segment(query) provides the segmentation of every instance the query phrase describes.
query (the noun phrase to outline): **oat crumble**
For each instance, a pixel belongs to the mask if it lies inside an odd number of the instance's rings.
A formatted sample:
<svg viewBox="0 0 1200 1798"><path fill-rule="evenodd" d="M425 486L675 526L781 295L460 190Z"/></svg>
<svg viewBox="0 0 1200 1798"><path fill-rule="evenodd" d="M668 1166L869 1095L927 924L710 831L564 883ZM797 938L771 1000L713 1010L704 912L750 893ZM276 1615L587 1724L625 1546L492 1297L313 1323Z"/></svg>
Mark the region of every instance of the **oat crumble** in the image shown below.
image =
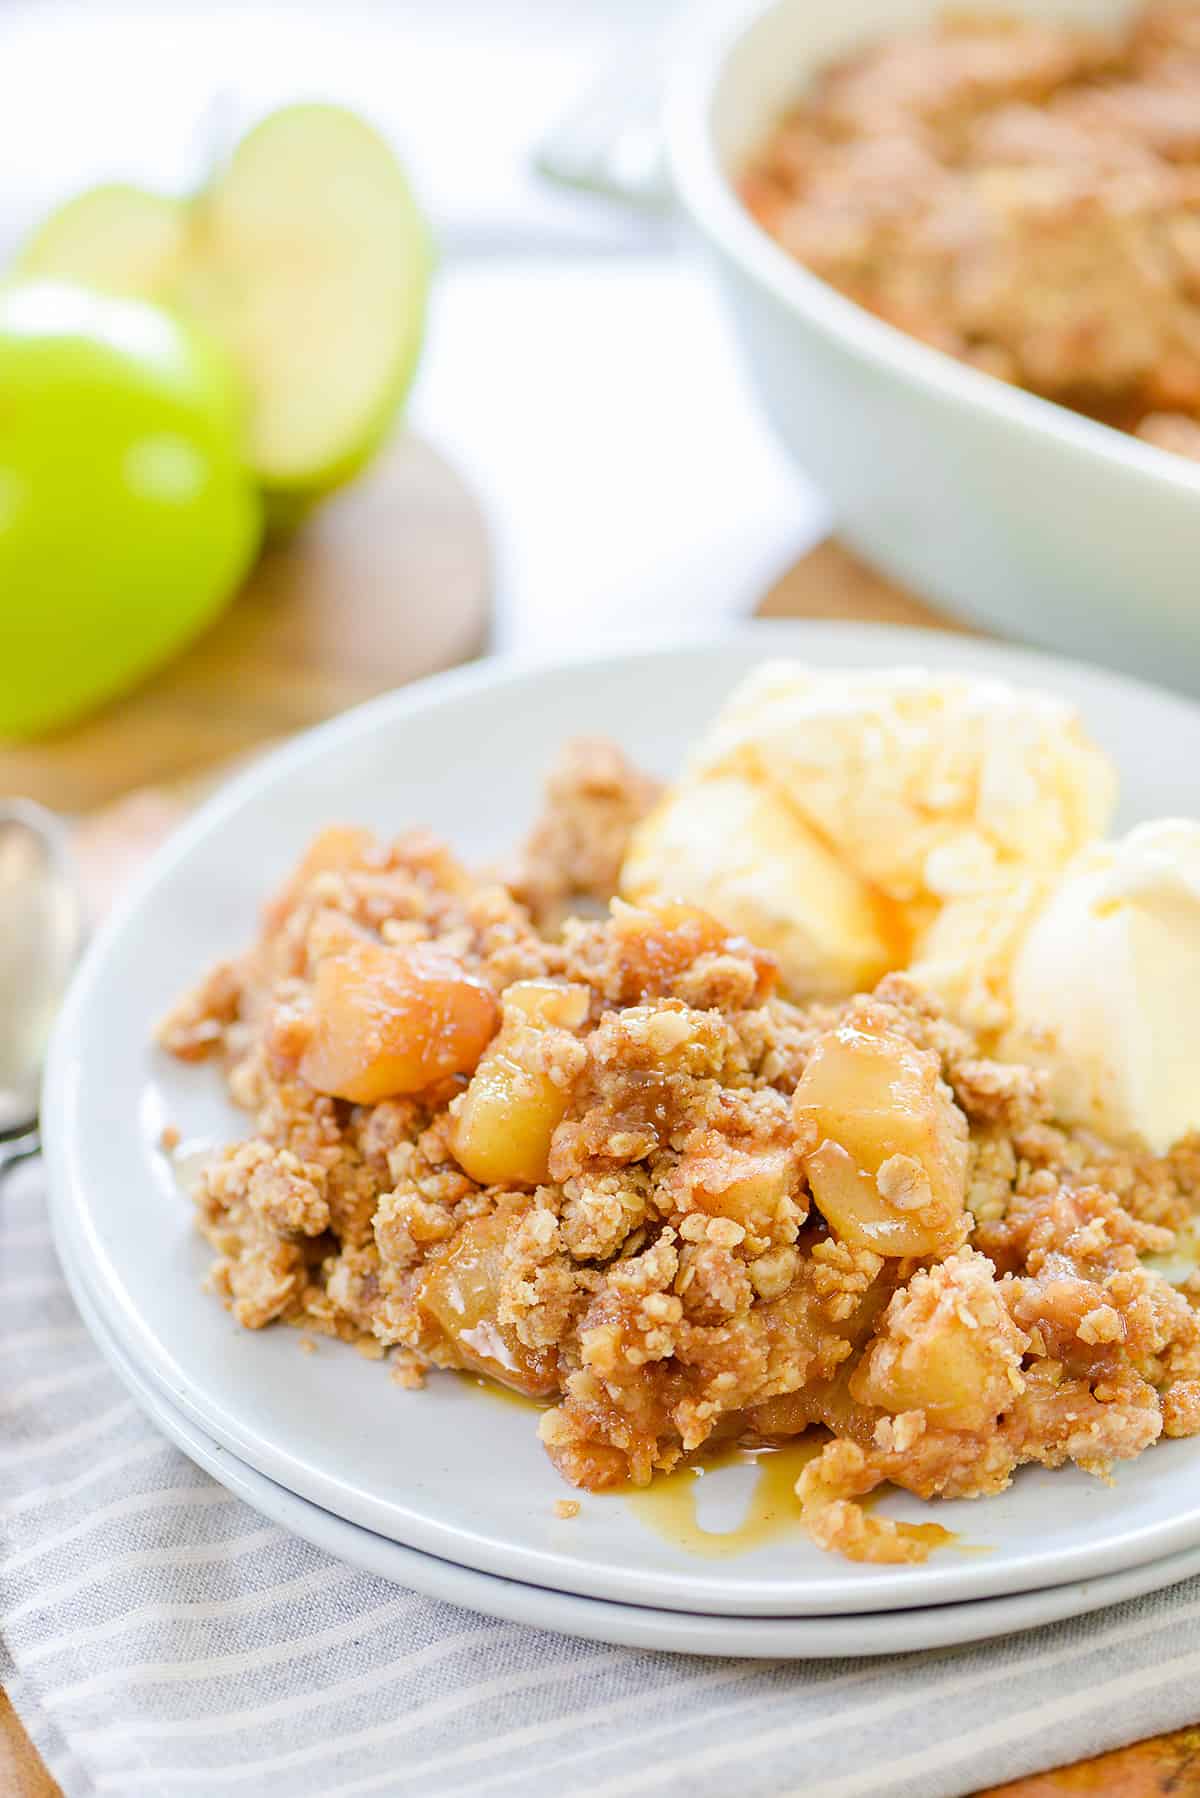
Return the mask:
<svg viewBox="0 0 1200 1798"><path fill-rule="evenodd" d="M603 919L558 918L562 898L615 880L620 836L643 810L652 788L613 748L574 750L552 779L550 810L533 836L533 865L480 879L424 832L385 842L342 826L322 833L265 911L255 944L213 972L163 1021L161 1043L183 1059L221 1055L233 1100L253 1117L252 1133L213 1158L195 1192L200 1226L214 1250L211 1288L248 1329L282 1320L392 1358L392 1378L414 1388L430 1367L472 1370L546 1401L540 1438L565 1480L588 1491L642 1483L718 1441L769 1442L819 1428L831 1438L797 1482L802 1520L818 1542L860 1560L916 1560L928 1549L858 1503L885 1480L925 1498L981 1496L1004 1489L1021 1463L1075 1464L1098 1475L1164 1437L1200 1432L1200 1329L1191 1299L1141 1260L1169 1249L1200 1197L1200 1143L1191 1139L1159 1159L1056 1124L1036 1075L995 1061L902 975L844 1003L797 1006L778 997L773 959L693 908L612 903ZM580 850L600 802L608 836L594 862Z"/></svg>

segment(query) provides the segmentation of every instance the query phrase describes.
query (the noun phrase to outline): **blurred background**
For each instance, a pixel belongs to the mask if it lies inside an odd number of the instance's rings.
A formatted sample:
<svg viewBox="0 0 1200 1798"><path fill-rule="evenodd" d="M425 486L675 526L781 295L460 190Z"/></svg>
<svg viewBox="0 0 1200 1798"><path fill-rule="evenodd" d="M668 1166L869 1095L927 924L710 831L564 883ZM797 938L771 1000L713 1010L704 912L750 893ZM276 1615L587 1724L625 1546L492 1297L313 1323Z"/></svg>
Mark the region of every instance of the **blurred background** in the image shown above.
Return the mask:
<svg viewBox="0 0 1200 1798"><path fill-rule="evenodd" d="M1200 644L1193 569L1200 549L1200 244L1195 195L1200 30L1196 0L1151 0L1114 76L1112 39L1048 22L1023 39L976 17L848 64L846 116L783 119L774 150L761 135L834 54L861 47L855 11L782 4L749 25L750 0L350 0L259 5L0 0L0 788L74 812L230 759L379 691L493 649L543 655L708 632L763 607L788 615L980 624L1196 691ZM719 282L702 263L668 190L657 131L666 72L708 41L713 16L738 16L738 46L672 137L682 197L708 239ZM753 217L858 309L786 264ZM1081 0L1076 12L1113 22L1121 0ZM955 135L956 107L978 105L970 133ZM833 515L854 555L825 543Z"/></svg>
<svg viewBox="0 0 1200 1798"><path fill-rule="evenodd" d="M618 61L634 84L653 82L671 34L686 29L686 15L660 0L394 0L263 6L0 0L0 250L7 258L55 204L92 183L117 178L177 192L195 184L214 153L270 108L303 98L335 99L365 113L393 142L431 219L440 254L424 354L408 408L410 427L445 455L481 501L493 543L495 646L543 651L620 636L701 631L751 605L773 573L824 530L824 509L772 443L740 379L716 300L664 212L637 213L603 198L555 189L534 171L536 147Z"/></svg>

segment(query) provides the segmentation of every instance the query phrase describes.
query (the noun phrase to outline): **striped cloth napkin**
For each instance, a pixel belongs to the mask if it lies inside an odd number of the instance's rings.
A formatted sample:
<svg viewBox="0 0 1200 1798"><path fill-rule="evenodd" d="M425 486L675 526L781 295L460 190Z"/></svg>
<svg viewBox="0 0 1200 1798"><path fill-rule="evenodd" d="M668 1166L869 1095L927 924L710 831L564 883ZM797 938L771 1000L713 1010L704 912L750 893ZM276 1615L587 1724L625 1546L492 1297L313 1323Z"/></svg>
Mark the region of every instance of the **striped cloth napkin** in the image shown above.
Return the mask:
<svg viewBox="0 0 1200 1798"><path fill-rule="evenodd" d="M1097 1615L978 1647L876 1660L777 1663L696 1659L606 1647L490 1620L346 1568L235 1501L154 1431L91 1345L59 1273L45 1224L43 1174L33 1162L13 1172L0 1191L0 1681L68 1798L442 1798L530 1798L797 1794L810 1798L946 1798L1194 1721L1200 1708L1200 1580Z"/></svg>

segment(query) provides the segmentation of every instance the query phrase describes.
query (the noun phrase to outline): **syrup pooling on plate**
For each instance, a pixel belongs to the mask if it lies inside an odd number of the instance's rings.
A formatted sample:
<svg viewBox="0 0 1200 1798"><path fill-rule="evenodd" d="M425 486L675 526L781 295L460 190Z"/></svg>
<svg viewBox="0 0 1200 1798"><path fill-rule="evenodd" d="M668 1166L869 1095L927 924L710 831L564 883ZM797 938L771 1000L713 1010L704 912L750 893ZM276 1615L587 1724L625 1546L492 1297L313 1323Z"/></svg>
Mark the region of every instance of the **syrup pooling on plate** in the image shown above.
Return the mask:
<svg viewBox="0 0 1200 1798"><path fill-rule="evenodd" d="M767 1544L803 1534L794 1485L802 1470L819 1454L826 1438L811 1434L793 1441L751 1447L732 1443L658 1478L647 1487L627 1489L619 1495L643 1524L665 1540L693 1554L709 1559L739 1556ZM711 1488L723 1471L740 1468L754 1468L754 1478L734 1523L712 1528L702 1519L707 1480ZM934 1523L895 1523L898 1538L928 1551L951 1546L963 1552L987 1552L983 1548L963 1543L958 1534ZM462 1375L465 1385L495 1401L530 1413L546 1409L547 1404L483 1375ZM873 1510L885 1492L864 1500L864 1509Z"/></svg>
<svg viewBox="0 0 1200 1798"><path fill-rule="evenodd" d="M535 1414L547 1408L549 1400L541 1400L481 1374L474 1374L463 1371L459 1376L463 1383L473 1394L481 1392L490 1399L506 1406Z"/></svg>
<svg viewBox="0 0 1200 1798"><path fill-rule="evenodd" d="M779 1538L799 1533L800 1518L794 1489L799 1472L819 1453L823 1442L804 1438L791 1443L750 1448L732 1444L656 1479L647 1487L626 1489L618 1495L644 1524L666 1540L690 1552L712 1559L739 1555ZM701 1483L727 1469L754 1467L755 1477L740 1519L729 1528L709 1529L701 1520ZM462 1376L468 1385L494 1401L529 1411L545 1409L545 1404L481 1375ZM952 1540L949 1532L940 1532L947 1541Z"/></svg>
<svg viewBox="0 0 1200 1798"><path fill-rule="evenodd" d="M708 1559L740 1555L784 1537L800 1534L800 1517L794 1487L800 1472L821 1451L822 1443L803 1440L779 1447L750 1449L734 1446L661 1476L646 1487L626 1493L625 1501L644 1524L670 1543ZM726 1528L709 1528L701 1519L705 1484L726 1469L753 1467L756 1473L740 1520Z"/></svg>
<svg viewBox="0 0 1200 1798"><path fill-rule="evenodd" d="M626 1495L627 1504L644 1524L670 1543L704 1558L725 1558L742 1555L766 1545L804 1535L795 1487L800 1474L820 1453L825 1440L805 1437L793 1442L752 1448L732 1446L658 1478L649 1486ZM700 1515L707 1510L705 1481L712 1483L726 1469L753 1467L756 1474L738 1519L726 1527L710 1527ZM933 1550L951 1548L967 1553L987 1552L977 1545L962 1543L959 1534L935 1523L890 1522L898 1540L917 1549L922 1559ZM871 1511L887 1491L866 1499L864 1509Z"/></svg>

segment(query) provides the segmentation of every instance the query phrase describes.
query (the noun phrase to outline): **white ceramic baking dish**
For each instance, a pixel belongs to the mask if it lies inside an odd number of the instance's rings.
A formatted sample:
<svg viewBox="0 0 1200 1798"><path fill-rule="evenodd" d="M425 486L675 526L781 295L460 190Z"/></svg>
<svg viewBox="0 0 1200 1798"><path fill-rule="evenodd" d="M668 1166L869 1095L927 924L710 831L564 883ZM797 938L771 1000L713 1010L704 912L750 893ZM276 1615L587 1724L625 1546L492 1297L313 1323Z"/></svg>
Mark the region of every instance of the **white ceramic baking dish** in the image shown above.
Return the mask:
<svg viewBox="0 0 1200 1798"><path fill-rule="evenodd" d="M835 505L840 533L870 561L933 600L991 627L1200 692L1200 466L1002 383L913 340L864 311L791 259L743 209L732 182L748 153L824 61L874 37L912 28L941 10L930 0L759 0L731 15L728 5L688 30L678 56L667 103L668 154L676 191L712 253L752 382L777 433L802 467L823 485ZM1051 6L1005 1L1005 9L1107 21L1125 12L1129 0L1063 0Z"/></svg>

